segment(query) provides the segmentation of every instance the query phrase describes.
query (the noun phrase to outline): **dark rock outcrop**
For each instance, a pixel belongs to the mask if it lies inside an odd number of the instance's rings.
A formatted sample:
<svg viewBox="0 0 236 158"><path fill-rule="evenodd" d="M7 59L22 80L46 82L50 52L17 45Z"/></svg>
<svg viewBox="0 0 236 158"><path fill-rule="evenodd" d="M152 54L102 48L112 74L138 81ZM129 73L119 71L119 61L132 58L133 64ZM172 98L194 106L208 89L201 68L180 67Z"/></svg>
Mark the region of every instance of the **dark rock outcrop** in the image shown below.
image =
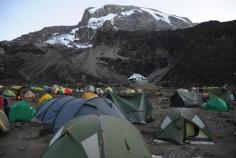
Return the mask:
<svg viewBox="0 0 236 158"><path fill-rule="evenodd" d="M75 26L52 26L50 27L46 27L39 31L33 32L32 32L28 34L23 35L13 40L14 42L32 43L42 43L49 39L51 37L55 34L57 33L60 34L64 34L68 33L73 29L77 27Z"/></svg>

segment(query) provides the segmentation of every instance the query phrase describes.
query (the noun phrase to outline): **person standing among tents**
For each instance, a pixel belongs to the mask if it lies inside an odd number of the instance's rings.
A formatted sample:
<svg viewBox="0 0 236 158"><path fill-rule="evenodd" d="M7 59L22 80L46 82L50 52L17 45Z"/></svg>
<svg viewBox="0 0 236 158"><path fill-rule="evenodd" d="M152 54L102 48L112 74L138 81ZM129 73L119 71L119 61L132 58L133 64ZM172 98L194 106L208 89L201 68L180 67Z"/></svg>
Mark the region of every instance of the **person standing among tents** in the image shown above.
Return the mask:
<svg viewBox="0 0 236 158"><path fill-rule="evenodd" d="M7 116L10 108L9 106L8 108L8 101L7 97L1 96L0 97L0 111L1 109L4 113L5 111L5 113Z"/></svg>
<svg viewBox="0 0 236 158"><path fill-rule="evenodd" d="M8 102L8 98L6 97L4 97L4 110L6 115L8 116L9 110L10 112L10 107L7 105L9 105Z"/></svg>
<svg viewBox="0 0 236 158"><path fill-rule="evenodd" d="M17 90L16 96L16 100L21 100L21 94L20 90Z"/></svg>
<svg viewBox="0 0 236 158"><path fill-rule="evenodd" d="M229 94L229 101L231 105L236 105L236 101L233 93L232 94L232 90L228 84L226 83L224 86L223 84L223 88L227 90Z"/></svg>
<svg viewBox="0 0 236 158"><path fill-rule="evenodd" d="M2 96L0 96L0 110L4 111L4 97Z"/></svg>

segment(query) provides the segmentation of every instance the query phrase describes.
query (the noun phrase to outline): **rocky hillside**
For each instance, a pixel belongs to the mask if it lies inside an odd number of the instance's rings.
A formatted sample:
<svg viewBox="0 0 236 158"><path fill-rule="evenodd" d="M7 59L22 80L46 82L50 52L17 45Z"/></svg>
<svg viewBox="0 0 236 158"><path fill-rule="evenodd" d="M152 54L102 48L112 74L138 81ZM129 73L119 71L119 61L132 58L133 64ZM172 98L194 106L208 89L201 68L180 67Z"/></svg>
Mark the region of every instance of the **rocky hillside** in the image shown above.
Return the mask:
<svg viewBox="0 0 236 158"><path fill-rule="evenodd" d="M222 23L214 21L203 23L191 28L179 30L151 31L114 31L116 30L105 31L99 30L93 40L93 47L85 49L62 48L48 45L42 46L31 44L21 44L13 42L4 42L0 44L1 49L0 58L0 66L1 80L10 78L20 80L50 82L68 82L73 83L79 81L83 81L100 80L110 82L123 82L127 81L127 77L134 72L144 74L152 83L158 83L163 82L169 85L184 85L188 84L199 85L220 85L226 82L235 84L236 62L236 47L236 21Z"/></svg>

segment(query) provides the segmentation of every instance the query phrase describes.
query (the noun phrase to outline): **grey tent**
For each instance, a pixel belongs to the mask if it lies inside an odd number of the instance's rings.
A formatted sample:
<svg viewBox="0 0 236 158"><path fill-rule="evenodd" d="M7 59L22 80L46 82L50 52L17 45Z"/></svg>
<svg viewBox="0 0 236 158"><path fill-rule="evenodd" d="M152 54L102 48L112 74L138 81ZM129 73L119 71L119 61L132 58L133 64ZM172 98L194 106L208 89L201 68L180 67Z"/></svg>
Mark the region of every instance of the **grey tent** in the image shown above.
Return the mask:
<svg viewBox="0 0 236 158"><path fill-rule="evenodd" d="M107 97L115 103L121 111L123 111L127 119L128 120L133 123L146 123L146 121L150 121L152 118L152 112L153 108L148 99L144 93L138 94L134 96L121 97L112 92L107 93Z"/></svg>
<svg viewBox="0 0 236 158"><path fill-rule="evenodd" d="M65 97L52 99L46 102L40 106L38 112L36 116L36 118L42 122L43 126L47 128L51 131L53 132L60 128L60 127L72 118L74 117L92 114L99 114L110 115L118 117L123 118L125 119L124 115L120 111L111 101L105 98L97 97L92 99L88 99L78 98L70 96Z"/></svg>
<svg viewBox="0 0 236 158"><path fill-rule="evenodd" d="M160 122L159 126L158 127L154 134L156 139L165 140L170 140L180 144L184 143L186 141L210 141L211 139L210 132L208 129L206 124L200 116L191 110L186 108L174 108L174 109L168 112L163 118Z"/></svg>
<svg viewBox="0 0 236 158"><path fill-rule="evenodd" d="M89 116L79 117L74 119L70 121L66 124L56 133L52 139L46 152L44 153L43 158L151 158L151 155L146 146L146 144L142 136L135 126L134 126L126 120L115 117L108 116L102 115L98 116L94 115L87 115Z"/></svg>
<svg viewBox="0 0 236 158"><path fill-rule="evenodd" d="M203 104L202 99L202 98L201 94L195 91L189 91L185 89L178 89L172 97L171 95L170 102L170 106L175 107L192 107L201 106Z"/></svg>

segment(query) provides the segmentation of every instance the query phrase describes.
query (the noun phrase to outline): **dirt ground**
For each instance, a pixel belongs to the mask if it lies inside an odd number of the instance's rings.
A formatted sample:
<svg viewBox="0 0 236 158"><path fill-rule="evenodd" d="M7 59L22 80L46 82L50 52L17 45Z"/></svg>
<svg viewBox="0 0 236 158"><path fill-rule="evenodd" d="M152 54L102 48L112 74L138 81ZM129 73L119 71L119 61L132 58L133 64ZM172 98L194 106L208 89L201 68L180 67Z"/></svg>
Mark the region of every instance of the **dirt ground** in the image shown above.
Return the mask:
<svg viewBox="0 0 236 158"><path fill-rule="evenodd" d="M159 155L163 158L236 158L236 110L226 113L210 113L203 110L199 108L194 108L193 110L202 115L209 127L213 138L214 144L212 145L193 145L191 144L179 145L172 142L166 142L158 143L154 141L152 134L157 126L162 116L170 109L169 104L169 100L170 96L174 93L174 89L159 87L151 91L148 91L147 94L154 108L153 115L154 121L146 124L147 125L136 125L141 132L145 139L148 147L152 154ZM49 133L38 124L36 123L16 123L12 125L11 132L7 134L0 137L0 158L40 158L47 148L49 142L53 135Z"/></svg>

